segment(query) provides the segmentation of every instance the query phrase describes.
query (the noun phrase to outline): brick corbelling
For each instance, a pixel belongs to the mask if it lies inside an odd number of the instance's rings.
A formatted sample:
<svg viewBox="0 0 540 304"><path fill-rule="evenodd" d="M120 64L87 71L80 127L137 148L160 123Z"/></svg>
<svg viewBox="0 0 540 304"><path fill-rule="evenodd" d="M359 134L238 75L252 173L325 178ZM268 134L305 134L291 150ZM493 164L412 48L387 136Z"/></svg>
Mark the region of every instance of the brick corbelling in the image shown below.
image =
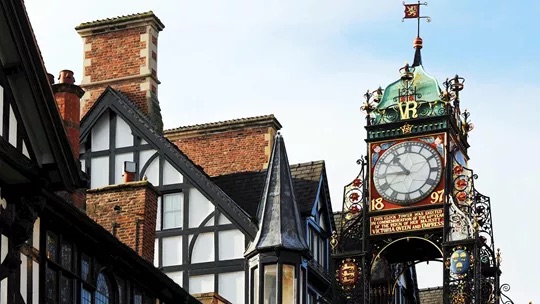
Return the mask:
<svg viewBox="0 0 540 304"><path fill-rule="evenodd" d="M202 167L209 176L214 176L228 174L237 172L258 171L265 168L268 162L272 137L267 135L274 129L266 127L256 127L252 128L240 129L225 132L208 134L195 137L181 138L173 141L193 162Z"/></svg>
<svg viewBox="0 0 540 304"><path fill-rule="evenodd" d="M112 233L114 231L117 238L130 247L147 260L153 262L157 208L157 200L159 193L148 181L143 181L109 186L95 189L91 189L87 191L87 214L99 224ZM116 205L120 207L119 211L115 210Z"/></svg>

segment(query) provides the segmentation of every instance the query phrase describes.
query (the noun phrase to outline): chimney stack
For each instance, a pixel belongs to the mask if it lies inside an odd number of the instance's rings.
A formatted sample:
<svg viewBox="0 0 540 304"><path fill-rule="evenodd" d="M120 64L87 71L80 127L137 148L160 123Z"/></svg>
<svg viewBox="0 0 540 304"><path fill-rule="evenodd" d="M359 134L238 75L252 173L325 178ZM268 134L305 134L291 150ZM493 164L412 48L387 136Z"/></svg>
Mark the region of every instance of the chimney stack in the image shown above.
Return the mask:
<svg viewBox="0 0 540 304"><path fill-rule="evenodd" d="M108 186L100 188L87 190L86 199L87 215L103 227L108 230L123 243L130 247L146 260L153 264L154 256L154 249L156 234L157 202L159 194L158 190L151 185L148 181L137 181Z"/></svg>
<svg viewBox="0 0 540 304"><path fill-rule="evenodd" d="M75 80L72 71L68 70L61 70L58 79L60 83L52 84L52 88L55 95L56 103L60 114L63 120L64 125L74 156L77 160L79 159L80 145L79 146L80 136L80 98L84 95L84 91L79 86L74 84Z"/></svg>
<svg viewBox="0 0 540 304"><path fill-rule="evenodd" d="M104 90L109 86L120 91L130 99L138 108L144 114L148 117L158 132L163 132L163 123L157 96L159 81L157 75L157 46L158 34L164 27L161 21L151 12L129 15L83 23L75 28L84 41L84 69L81 87L85 89L87 93L82 100L81 116L84 116Z"/></svg>

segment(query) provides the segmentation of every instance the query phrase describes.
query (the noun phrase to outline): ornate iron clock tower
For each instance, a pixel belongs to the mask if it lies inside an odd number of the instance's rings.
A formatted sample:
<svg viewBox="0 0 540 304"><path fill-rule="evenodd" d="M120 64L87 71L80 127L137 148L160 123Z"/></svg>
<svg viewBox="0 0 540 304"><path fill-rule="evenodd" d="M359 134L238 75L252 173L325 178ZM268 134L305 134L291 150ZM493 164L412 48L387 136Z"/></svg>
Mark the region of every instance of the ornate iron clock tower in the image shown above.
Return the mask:
<svg viewBox="0 0 540 304"><path fill-rule="evenodd" d="M500 283L500 255L494 248L490 199L476 191L473 180L477 177L468 166L468 133L473 129L469 112L461 110L459 93L464 87L464 78L456 76L443 82L442 86L424 71L421 58L422 39L418 35L414 42L415 54L413 64L399 68L399 79L385 88L367 92L361 109L366 112L367 156L359 159L360 173L344 190L343 210L331 243L336 279L334 290L335 303L420 303L415 264L427 261L440 262L443 281L441 302L446 304L499 303L504 296ZM405 18L430 18L420 16L419 8L426 3L405 4Z"/></svg>

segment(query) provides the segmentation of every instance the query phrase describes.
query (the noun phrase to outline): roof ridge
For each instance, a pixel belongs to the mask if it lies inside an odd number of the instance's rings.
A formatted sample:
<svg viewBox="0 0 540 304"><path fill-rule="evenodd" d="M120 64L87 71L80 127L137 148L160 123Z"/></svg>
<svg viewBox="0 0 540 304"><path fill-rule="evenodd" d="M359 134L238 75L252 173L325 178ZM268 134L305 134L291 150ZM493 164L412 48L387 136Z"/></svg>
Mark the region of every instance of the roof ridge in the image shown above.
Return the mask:
<svg viewBox="0 0 540 304"><path fill-rule="evenodd" d="M313 160L315 161L310 161L298 163L292 164L291 163L290 167L297 166L307 165L320 164L324 164L325 162L325 160Z"/></svg>
<svg viewBox="0 0 540 304"><path fill-rule="evenodd" d="M164 130L164 133L171 133L179 131L193 130L200 129L208 127L214 127L239 123L244 123L257 121L264 120L268 119L275 120L281 129L281 125L274 115L275 114L269 114L265 115L254 116L242 118L238 118L227 120L211 122L206 123L183 126L178 127Z"/></svg>

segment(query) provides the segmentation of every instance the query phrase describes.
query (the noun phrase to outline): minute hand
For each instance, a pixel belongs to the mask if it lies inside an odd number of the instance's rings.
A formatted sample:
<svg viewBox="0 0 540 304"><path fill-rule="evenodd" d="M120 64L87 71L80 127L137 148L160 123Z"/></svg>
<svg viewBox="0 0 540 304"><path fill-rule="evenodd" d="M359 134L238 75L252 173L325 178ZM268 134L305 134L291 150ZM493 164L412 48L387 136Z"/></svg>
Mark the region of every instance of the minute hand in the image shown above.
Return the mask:
<svg viewBox="0 0 540 304"><path fill-rule="evenodd" d="M392 161L392 163L397 165L404 171L407 176L408 174L409 176L410 172L406 167L402 165L399 158L397 157L395 157Z"/></svg>

